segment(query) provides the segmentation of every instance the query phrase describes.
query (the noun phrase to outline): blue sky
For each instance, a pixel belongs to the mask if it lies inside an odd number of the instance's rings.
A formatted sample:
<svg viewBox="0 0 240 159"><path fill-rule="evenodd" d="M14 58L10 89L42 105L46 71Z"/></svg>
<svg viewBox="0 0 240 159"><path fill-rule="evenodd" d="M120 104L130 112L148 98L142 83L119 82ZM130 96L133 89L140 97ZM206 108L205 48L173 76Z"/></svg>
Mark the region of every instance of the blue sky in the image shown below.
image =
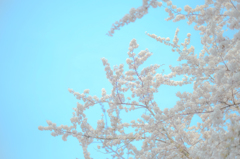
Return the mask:
<svg viewBox="0 0 240 159"><path fill-rule="evenodd" d="M179 37L181 42L183 42L188 32L192 34L192 40L191 45L195 46L197 54L201 49L199 32L194 31L193 25L187 25L185 21L176 23L164 21L167 16L163 8L150 9L148 14L141 19L122 28L115 33L113 37L108 37L106 34L114 22L120 19L133 7L140 7L142 0L123 0L119 1L107 0L99 1L95 0L89 1L74 0L66 1L53 0L49 1L45 0L38 1L24 0L19 1L15 0L2 0L0 4L0 86L1 90L0 103L1 108L0 115L0 123L1 127L0 136L0 158L5 159L50 159L83 158L82 150L76 138L69 137L67 142L63 141L60 136L56 137L51 136L49 131L38 131L38 125L47 126L46 120L50 120L58 125L70 125L73 109L78 101L73 95L68 92L69 87L80 93L85 89L90 89L90 94L100 96L102 88L106 88L108 94L111 90L111 86L105 76L104 68L100 59L104 56L112 66L124 63L126 67L127 50L130 42L134 37L139 45L138 51L148 48L153 54L145 64L144 66L155 64L166 64L159 69L159 73L164 69L165 73L169 73L169 65L175 66L179 64L177 61L178 55L176 52L171 52L171 48L164 45L147 36L144 32L154 33L162 37L169 37L173 39L176 28L180 28ZM179 87L160 86L159 93L155 96L160 108L173 107L178 99L174 94L178 91L187 91L192 92L192 85ZM94 125L101 114L97 108L88 111L88 120ZM92 144L89 149L92 158L107 158L104 154L95 151L94 148L98 144ZM201 0L197 2L188 1L187 4L194 7L198 4L202 4L205 1ZM180 7L184 6L185 2L181 1L176 4ZM137 114L131 118L138 118ZM128 116L123 116L124 119L128 119Z"/></svg>

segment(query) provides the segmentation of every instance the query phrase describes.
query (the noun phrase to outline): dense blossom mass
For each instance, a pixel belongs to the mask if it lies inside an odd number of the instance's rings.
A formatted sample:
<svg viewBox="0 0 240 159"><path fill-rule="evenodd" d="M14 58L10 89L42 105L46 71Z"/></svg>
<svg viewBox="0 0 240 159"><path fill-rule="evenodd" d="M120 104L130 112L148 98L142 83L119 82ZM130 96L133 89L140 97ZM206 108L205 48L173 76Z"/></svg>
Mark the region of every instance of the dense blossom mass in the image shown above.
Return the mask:
<svg viewBox="0 0 240 159"><path fill-rule="evenodd" d="M162 0L161 2L154 0L143 0L143 4L138 9L133 8L124 17L114 24L108 33L111 37L117 29L118 30L126 24L133 22L147 14L150 7L156 8L161 7L170 15L166 20L177 22L186 18L188 24L194 24L195 31L200 31L203 48L199 54L195 54L195 48L190 46L191 34L188 33L184 42L179 45L178 33L180 29L177 29L173 40L155 35L147 33L147 35L160 42L170 47L179 54L178 62L184 60L178 67L169 66L172 72L166 75L155 72L161 65L152 65L141 70L139 68L152 54L147 49L141 51L137 54L133 51L139 46L134 38L130 43L128 54L129 58L126 60L129 70L124 72L124 64L111 68L106 58L101 58L105 69L107 79L112 83L112 90L109 95L103 87L101 97L93 96L89 96L89 89L80 94L71 89L68 90L78 99L82 100L82 104L78 103L71 119L72 126L63 125L59 126L47 120L48 127L39 126L39 130L48 130L53 131L51 135L54 136L62 135L62 139L66 141L69 134L77 138L83 149L85 158L91 158L87 148L94 141L100 141L98 148L103 150L107 153L111 153L113 158L137 158L145 159L164 158L171 159L175 158L200 159L221 159L226 158L231 159L240 158L240 62L240 34L239 30L240 26L240 0L205 0L205 4L192 9L188 4L183 8L178 8L174 3L169 0ZM161 110L154 98L153 94L158 92L158 88L162 85L177 86L193 83L193 93L184 92L175 94L180 99L173 108ZM88 123L85 111L91 107L101 105L104 113L103 118L98 120L96 130ZM132 120L130 123L123 123L119 111L123 109L127 112L142 108L147 112L142 114L141 119ZM201 118L202 122L194 126L190 127L190 125L193 115L197 115ZM171 79L177 75L184 75L183 81L175 81ZM235 30L234 37L229 37L226 33L227 29ZM142 145L140 151L132 142L135 141L142 141ZM104 114L110 119L110 125L107 126ZM129 127L133 128L131 133L124 130ZM78 124L81 131L76 130ZM108 106L105 111L104 105Z"/></svg>

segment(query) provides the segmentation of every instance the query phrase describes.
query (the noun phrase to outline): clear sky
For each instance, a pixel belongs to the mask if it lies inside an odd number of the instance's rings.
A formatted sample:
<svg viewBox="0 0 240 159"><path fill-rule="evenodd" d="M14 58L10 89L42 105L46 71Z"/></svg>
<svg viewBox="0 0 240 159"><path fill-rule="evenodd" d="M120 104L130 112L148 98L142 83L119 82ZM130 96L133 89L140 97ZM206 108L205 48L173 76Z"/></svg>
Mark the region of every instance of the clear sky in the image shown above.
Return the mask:
<svg viewBox="0 0 240 159"><path fill-rule="evenodd" d="M73 109L78 101L73 95L68 92L68 88L71 88L78 92L82 93L84 89L90 89L90 94L100 96L102 88L106 88L108 95L111 91L111 86L105 76L104 68L100 59L104 57L110 62L111 66L122 63L126 64L127 53L130 42L134 37L139 45L138 51L148 48L154 55L146 62L144 66L152 64L166 64L158 70L165 69L165 73L169 73L169 65L175 66L179 64L177 61L178 55L176 52L171 52L171 48L164 45L147 36L144 32L154 33L162 37L169 37L173 39L176 28L180 28L179 37L181 42L183 42L187 33L192 33L192 39L191 45L195 46L197 54L201 49L200 38L199 32L194 31L193 25L187 25L185 21L176 23L164 21L167 16L163 8L150 9L148 14L141 19L122 28L115 33L112 37L108 37L106 34L114 22L120 19L133 7L140 7L142 0L94 0L90 1L74 0L65 1L59 0L43 0L39 1L27 0L2 0L0 3L0 87L1 91L0 98L0 124L1 128L0 135L0 159L68 159L83 158L82 150L76 138L68 137L68 141L63 141L60 136L56 137L51 136L49 131L38 131L38 125L47 126L46 120L50 120L58 125L70 125ZM161 109L168 107L173 107L178 99L174 94L178 91L187 91L192 92L192 85L179 87L161 86L158 93L155 97ZM97 108L88 111L88 120L94 125L101 114ZM89 149L93 158L106 158L105 155L94 150L98 144L92 144ZM198 4L202 4L204 0L186 1L177 2L177 6L181 7L187 4L194 7ZM125 115L123 119L131 118ZM131 117L138 118L137 115Z"/></svg>

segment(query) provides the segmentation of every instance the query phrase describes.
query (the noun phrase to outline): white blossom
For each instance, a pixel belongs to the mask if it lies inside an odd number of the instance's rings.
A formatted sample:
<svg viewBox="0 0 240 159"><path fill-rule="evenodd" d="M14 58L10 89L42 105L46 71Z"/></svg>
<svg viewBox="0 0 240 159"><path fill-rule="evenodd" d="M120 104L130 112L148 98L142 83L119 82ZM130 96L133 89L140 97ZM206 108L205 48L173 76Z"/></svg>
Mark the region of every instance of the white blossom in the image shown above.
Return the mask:
<svg viewBox="0 0 240 159"><path fill-rule="evenodd" d="M90 90L89 89L85 89L84 92L86 94L88 94Z"/></svg>
<svg viewBox="0 0 240 159"><path fill-rule="evenodd" d="M206 159L210 158L217 159L226 158L228 159L239 158L240 140L240 44L240 30L239 18L240 0L205 0L205 4L199 5L194 8L188 5L184 6L184 12L169 0L163 0L159 2L155 0L142 0L142 6L137 8L133 8L121 19L114 23L108 34L109 36L113 35L115 31L127 24L131 23L147 14L150 7L156 8L163 6L169 17L165 20L171 20L175 22L186 19L188 24L195 24L194 29L200 33L201 39L202 49L199 54L195 54L195 47L191 45L191 33L187 33L186 39L179 44L178 33L180 29L176 29L172 42L169 37L161 37L154 34L147 33L148 36L161 43L170 47L175 52L179 53L179 58L175 60L181 61L178 66L169 66L171 73L167 74L161 74L156 71L162 65L153 65L140 69L142 64L153 54L147 49L135 53L139 46L136 39L132 39L129 45L126 62L128 66L128 70L124 72L124 65L114 66L112 70L106 58L101 59L108 79L112 86L112 90L109 95L103 87L101 97L93 96L89 95L89 89L84 90L81 94L69 88L68 91L81 101L74 110L73 116L70 119L72 126L64 125L57 126L49 120L46 121L48 126L39 126L38 129L52 131L51 135L56 136L61 135L63 140L66 141L68 136L76 137L82 146L83 152L85 158L90 158L90 154L86 148L95 141L102 143L97 148L111 154L113 158L136 158L140 159L151 158L161 158ZM161 85L176 86L186 85L193 83L193 92L177 92L176 95L179 99L174 106L162 109L161 103L157 103L156 98L161 98L153 93L157 93ZM97 127L93 128L89 123L87 119L86 111L92 107L100 107L102 111L96 112L96 115L103 114L97 122ZM141 109L145 110L144 113L139 113L138 119L133 116L129 115L131 122L125 124L122 119L124 118L119 111L123 109L127 113ZM202 122L190 127L191 122L194 115L198 115L201 118ZM135 145L131 143L134 141L142 141L141 149L137 149ZM226 28L236 30L233 36L229 36L226 31ZM184 77L178 82L173 78L179 75ZM133 130L129 133L125 130L130 127Z"/></svg>

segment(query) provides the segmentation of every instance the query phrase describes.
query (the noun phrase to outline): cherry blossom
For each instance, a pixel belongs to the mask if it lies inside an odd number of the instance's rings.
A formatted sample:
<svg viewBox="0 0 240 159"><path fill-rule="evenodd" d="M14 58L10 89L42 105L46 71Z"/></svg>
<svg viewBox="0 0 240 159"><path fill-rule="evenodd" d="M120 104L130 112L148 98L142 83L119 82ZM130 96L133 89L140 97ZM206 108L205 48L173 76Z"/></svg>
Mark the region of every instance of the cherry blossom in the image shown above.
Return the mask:
<svg viewBox="0 0 240 159"><path fill-rule="evenodd" d="M167 12L169 16L166 20L176 22L186 19L188 24L194 24L194 29L200 32L201 38L202 49L200 53L196 55L194 46L190 46L191 38L191 33L188 33L184 42L179 43L178 32L181 30L177 28L173 39L158 36L154 34L147 33L148 36L172 48L172 51L179 53L178 61L186 61L177 66L169 66L172 72L166 75L156 72L161 65L151 65L140 70L140 66L153 54L148 49L140 51L138 54L134 52L139 46L136 39L132 39L129 45L128 57L126 61L129 70L124 71L124 64L112 68L106 59L102 57L102 62L106 73L106 77L112 85L112 91L108 92L103 88L101 97L91 96L88 89L81 93L76 92L72 89L68 89L77 99L81 100L84 104L78 103L71 119L72 126L62 125L58 126L47 119L47 126L39 126L38 129L52 131L51 135L56 136L61 135L63 140L66 141L68 136L72 136L77 138L83 149L85 158L91 158L87 149L88 145L96 141L100 142L98 149L105 150L106 153L111 153L113 158L135 158L170 158L205 159L240 158L240 51L240 0L206 0L204 5L198 5L195 9L186 4L184 9L177 7L172 1L168 0L157 1L155 0L143 0L143 4L138 8L132 8L129 13L117 22L113 24L107 35L113 36L114 32L122 27L126 24L133 22L147 14L150 7L157 8L161 7ZM161 110L154 98L154 93L158 93L158 89L161 85L178 86L184 85L193 83L193 92L177 92L176 95L179 99L174 107ZM102 119L98 120L95 130L88 122L85 112L89 108L102 105ZM139 119L135 119L128 123L123 123L119 113L121 109L127 112L136 110L137 109L143 109L147 111ZM201 118L202 122L194 126L190 126L193 115L197 115ZM226 36L227 29L236 30L236 34L232 37ZM142 145L139 151L132 142L135 141L142 141ZM176 81L172 79L177 75L182 75L185 77L180 81ZM124 128L132 127L134 131L130 133ZM107 120L103 117L107 115L111 122L106 124ZM77 131L76 127L80 127L81 131ZM105 109L104 105L108 105L108 109ZM127 91L131 92L130 96Z"/></svg>

